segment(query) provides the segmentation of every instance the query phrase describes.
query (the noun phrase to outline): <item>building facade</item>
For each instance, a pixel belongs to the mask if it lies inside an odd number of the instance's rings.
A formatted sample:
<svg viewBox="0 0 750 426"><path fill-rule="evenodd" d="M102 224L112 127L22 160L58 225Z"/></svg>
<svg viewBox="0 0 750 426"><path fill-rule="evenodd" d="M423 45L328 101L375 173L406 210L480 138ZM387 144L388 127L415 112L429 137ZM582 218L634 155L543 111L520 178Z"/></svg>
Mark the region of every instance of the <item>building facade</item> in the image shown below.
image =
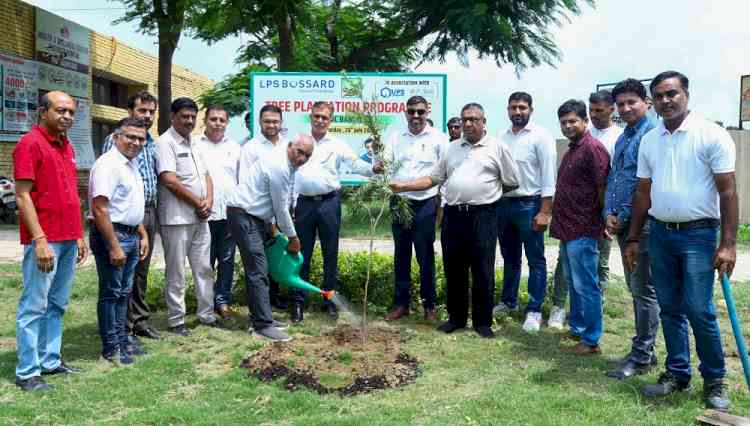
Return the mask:
<svg viewBox="0 0 750 426"><path fill-rule="evenodd" d="M113 125L127 115L126 104L128 96L143 89L157 95L158 58L119 42L116 38L90 30L19 0L0 0L0 56L14 61L31 70L38 66L36 77L21 76L18 70L10 70L20 76L15 84L23 86L23 80L37 78L39 82L26 81L26 88L32 83L39 85L39 95L47 90L61 90L69 92L66 87L75 87L79 93L74 94L87 113L78 117L81 130L74 145L79 166L79 191L84 193L88 182L88 170L94 158L98 157L104 139L111 131ZM214 86L213 81L178 65L172 65L172 94L174 98L185 96L196 99L202 92ZM23 133L21 126L16 126L15 131L5 131L7 126L0 126L0 175L12 176L12 152L17 141ZM12 119L17 111L9 111L7 100L18 94L8 88L9 74L5 72L3 90L4 120ZM28 114L36 116L32 108L38 101L29 99ZM80 40L81 34L88 38L88 45ZM158 136L155 124L151 130L153 136ZM17 117L25 117L22 112ZM76 48L76 35L79 41Z"/></svg>

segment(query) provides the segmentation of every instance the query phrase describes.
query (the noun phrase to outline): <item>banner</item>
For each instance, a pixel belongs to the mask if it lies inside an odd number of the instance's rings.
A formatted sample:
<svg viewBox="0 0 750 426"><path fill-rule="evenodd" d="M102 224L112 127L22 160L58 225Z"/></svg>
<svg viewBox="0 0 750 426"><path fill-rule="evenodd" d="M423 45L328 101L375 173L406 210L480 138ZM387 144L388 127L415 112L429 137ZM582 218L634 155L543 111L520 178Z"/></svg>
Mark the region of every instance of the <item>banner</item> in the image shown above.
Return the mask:
<svg viewBox="0 0 750 426"><path fill-rule="evenodd" d="M37 67L36 62L9 55L0 54L0 68L2 76L2 130L10 132L27 132L36 121L38 95L37 78Z"/></svg>
<svg viewBox="0 0 750 426"><path fill-rule="evenodd" d="M77 102L77 107L74 121L72 126L68 131L67 135L75 153L77 169L82 170L90 169L95 161L95 155L92 143L91 114L91 107L92 103L89 99L74 98Z"/></svg>
<svg viewBox="0 0 750 426"><path fill-rule="evenodd" d="M430 114L436 128L445 132L446 110L447 78L445 74L381 73L349 73L346 80L341 73L280 73L251 73L250 82L252 125L252 135L260 134L259 111L264 105L271 104L278 106L282 110L284 131L290 137L298 133L310 134L310 116L312 105L317 101L329 101L334 107L334 118L328 132L344 140L359 154L365 151L363 143L369 135L368 129L354 120L347 112L375 110L386 128L382 137L395 130L407 127L405 116L406 102L411 96L419 95L427 100ZM365 103L352 91L350 82L362 80Z"/></svg>
<svg viewBox="0 0 750 426"><path fill-rule="evenodd" d="M90 64L90 56L89 47L90 31L84 27L37 7L36 12L36 60L88 75Z"/></svg>
<svg viewBox="0 0 750 426"><path fill-rule="evenodd" d="M39 72L39 79L38 84L39 88L47 91L60 90L65 92L75 97L90 98L90 90L89 83L91 79L88 74L83 74L59 67L40 62L38 62Z"/></svg>
<svg viewBox="0 0 750 426"><path fill-rule="evenodd" d="M741 77L741 94L740 117L740 121L750 121L750 75L746 75Z"/></svg>

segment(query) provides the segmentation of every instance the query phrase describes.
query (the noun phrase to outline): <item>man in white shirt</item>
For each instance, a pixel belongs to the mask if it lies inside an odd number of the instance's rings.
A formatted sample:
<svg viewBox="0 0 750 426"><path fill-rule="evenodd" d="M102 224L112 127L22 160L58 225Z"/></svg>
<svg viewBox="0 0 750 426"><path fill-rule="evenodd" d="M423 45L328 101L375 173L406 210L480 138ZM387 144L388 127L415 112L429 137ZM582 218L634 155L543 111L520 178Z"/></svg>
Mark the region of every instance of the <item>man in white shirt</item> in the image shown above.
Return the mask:
<svg viewBox="0 0 750 426"><path fill-rule="evenodd" d="M185 323L186 308L184 299L186 286L184 270L185 258L188 258L192 272L197 302L197 315L203 325L216 326L217 320L213 313L213 273L210 266L210 233L207 220L210 215L213 202L213 185L204 163L197 151L191 133L194 129L198 108L193 100L184 97L173 100L170 108L172 126L157 139L157 171L159 175L159 203L158 208L160 228L165 258L165 293L168 310L167 320L170 332L186 337L191 335Z"/></svg>
<svg viewBox="0 0 750 426"><path fill-rule="evenodd" d="M283 117L281 109L274 105L264 105L259 112L260 135L256 135L246 143L242 145L238 170L238 181L241 183L247 179L246 174L259 157L264 156L272 151L285 152L287 146L287 142L282 132L283 124ZM271 305L279 309L284 310L288 307L286 300L280 294L278 283L271 279L270 282L270 297ZM246 115L246 125L250 115Z"/></svg>
<svg viewBox="0 0 750 426"><path fill-rule="evenodd" d="M446 208L444 235L448 236L445 242L445 273L447 285L447 307L449 319L437 329L450 334L466 327L468 319L469 271L471 275L472 326L481 338L495 338L491 328L493 295L495 284L494 264L497 229L497 202L504 192L515 190L519 186L518 168L507 147L495 139L487 136L485 130L486 120L482 106L476 103L469 103L462 108L463 137L459 141L449 144L446 153L428 174L406 182L391 182L393 192L423 191L441 184L445 185Z"/></svg>
<svg viewBox="0 0 750 426"><path fill-rule="evenodd" d="M244 120L245 126L249 133L251 130L251 114L252 113L248 112L244 115ZM241 146L243 146L252 139L249 135L241 139L238 143Z"/></svg>
<svg viewBox="0 0 750 426"><path fill-rule="evenodd" d="M143 184L139 171L137 157L146 142L146 124L140 119L128 117L120 121L113 135L115 146L97 159L91 170L89 178L89 203L91 207L89 219L92 223L90 230L90 246L96 262L99 284L97 312L103 359L117 365L133 363L133 354L129 350L128 334L126 329L128 302L133 283L136 264L147 255L150 242L143 224L145 198Z"/></svg>
<svg viewBox="0 0 750 426"><path fill-rule="evenodd" d="M385 317L386 321L396 320L410 314L411 290L411 262L413 245L420 271L420 298L423 304L425 320L436 321L435 306L435 271L434 248L437 209L438 205L438 187L431 187L424 190L404 192L398 195L407 200L414 216L409 224L398 223L394 217L392 224L392 230L394 241L394 260L395 286L394 309ZM408 125L407 129L395 132L386 141L383 154L385 160L397 167L391 179L398 181L409 181L428 174L443 157L447 148L448 139L445 134L426 123L429 110L428 102L422 96L413 96L407 100L405 116Z"/></svg>
<svg viewBox="0 0 750 426"><path fill-rule="evenodd" d="M299 236L304 260L300 274L304 280L309 280L310 263L314 248L316 238L320 237L323 259L323 271L324 277L322 288L326 290L336 290L338 280L338 270L337 266L339 234L341 224L340 167L345 164L356 173L367 176L372 175L372 165L358 158L352 149L343 141L329 134L328 130L333 118L333 107L331 103L319 101L313 104L310 117L311 123L311 134L315 144L313 155L305 165L299 168L295 176L295 189L293 199L296 203L294 220L296 230ZM291 290L292 303L291 322L297 323L303 320L303 308L307 292L300 290ZM323 307L332 319L336 319L338 315L335 305L326 300Z"/></svg>
<svg viewBox="0 0 750 426"><path fill-rule="evenodd" d="M692 330L700 363L699 369L703 379L703 396L707 409L728 410L730 402L724 381L726 372L722 342L713 301L714 268L721 274L731 274L736 260L736 238L738 223L738 202L735 177L735 146L731 136L724 129L688 109L689 81L682 73L666 70L651 81L650 89L656 110L663 118L662 122L642 138L638 154L637 183L625 255L627 265L632 271L638 258L639 240L647 215L651 217L649 238L651 274L659 305L667 356L666 369L656 384L645 385L644 394L649 397L664 396L690 388L691 370L688 324ZM719 229L721 237L717 248Z"/></svg>
<svg viewBox="0 0 750 426"><path fill-rule="evenodd" d="M204 119L205 130L197 142L197 150L207 168L213 184L214 192L214 200L208 220L211 238L210 253L210 264L216 273L214 293L214 304L216 312L224 319L231 318L232 312L229 307L231 303L235 252L236 243L229 229L226 219L226 199L228 191L235 186L237 166L240 153L240 145L225 135L228 118L227 111L221 106L210 106L206 108Z"/></svg>
<svg viewBox="0 0 750 426"><path fill-rule="evenodd" d="M611 157L612 157L617 140L624 130L613 122L612 117L614 111L614 99L610 91L602 89L589 95L589 109L590 123L589 130L592 136L604 145Z"/></svg>
<svg viewBox="0 0 750 426"><path fill-rule="evenodd" d="M528 290L529 297L523 329L530 332L539 331L541 323L541 309L546 293L547 266L544 251L544 234L550 222L553 196L555 191L557 156L555 142L551 134L543 128L528 121L533 112L533 102L530 94L516 91L509 96L507 110L511 125L509 129L501 132L498 139L507 147L518 166L520 188L504 194L498 204L498 238L504 262L502 296L492 312L498 315L517 309L518 295L522 264L522 247L525 252L529 267Z"/></svg>
<svg viewBox="0 0 750 426"><path fill-rule="evenodd" d="M300 252L300 243L290 213L290 199L294 183L296 170L306 162L314 152L314 141L310 136L299 135L290 142L284 152L274 150L264 156L253 164L249 170L242 171L247 178L241 181L227 199L227 219L232 233L239 247L244 269L248 307L251 312L251 327L259 336L274 341L288 341L292 339L282 330L286 325L273 320L269 298L269 280L267 274L267 261L264 250L266 227L274 218L278 227L289 239L288 251L292 253Z"/></svg>

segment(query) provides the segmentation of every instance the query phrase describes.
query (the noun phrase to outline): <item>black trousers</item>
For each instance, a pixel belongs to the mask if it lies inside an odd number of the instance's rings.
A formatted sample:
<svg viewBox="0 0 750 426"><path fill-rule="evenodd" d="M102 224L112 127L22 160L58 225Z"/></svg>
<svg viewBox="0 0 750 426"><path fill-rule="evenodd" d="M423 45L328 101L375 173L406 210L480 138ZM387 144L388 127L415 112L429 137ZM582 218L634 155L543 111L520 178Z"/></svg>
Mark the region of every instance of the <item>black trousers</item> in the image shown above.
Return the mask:
<svg viewBox="0 0 750 426"><path fill-rule="evenodd" d="M474 206L462 209L457 206L446 206L444 218L445 224L443 235L444 259L444 267L447 284L447 308L450 322L458 326L466 326L468 317L469 270L471 271L472 317L472 327L491 326L493 301L495 286L495 249L497 238L497 217L495 203L486 205Z"/></svg>
<svg viewBox="0 0 750 426"><path fill-rule="evenodd" d="M154 240L158 226L158 218L157 211L155 206L146 206L144 212L143 224L148 237L149 249L146 257L137 263L134 275L132 290L128 301L127 324L127 331L130 332L135 329L142 328L147 326L147 322L150 317L150 311L145 299L147 287L148 273L153 250L155 246Z"/></svg>
<svg viewBox="0 0 750 426"><path fill-rule="evenodd" d="M295 212L295 228L301 243L301 251L304 258L300 273L302 279L309 281L310 264L315 244L316 238L320 238L323 260L324 279L322 288L326 290L335 290L338 285L338 268L339 234L341 223L341 202L338 191L317 197L310 197L298 196ZM304 303L307 295L303 290L293 289L291 293L293 301L297 303Z"/></svg>

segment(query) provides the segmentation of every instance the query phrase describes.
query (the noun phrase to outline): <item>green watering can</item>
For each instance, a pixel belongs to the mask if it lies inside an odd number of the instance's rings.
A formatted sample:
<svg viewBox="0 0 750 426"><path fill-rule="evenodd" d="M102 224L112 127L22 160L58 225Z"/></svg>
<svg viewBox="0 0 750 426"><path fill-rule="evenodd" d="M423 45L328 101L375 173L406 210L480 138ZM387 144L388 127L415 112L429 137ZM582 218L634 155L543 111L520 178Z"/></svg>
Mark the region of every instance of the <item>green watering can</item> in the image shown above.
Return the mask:
<svg viewBox="0 0 750 426"><path fill-rule="evenodd" d="M287 251L287 247L289 242L287 237L283 233L278 233L275 237L266 242L265 247L265 252L268 264L268 271L271 277L276 281L281 284L299 289L321 294L325 298L329 300L333 297L335 292L332 290L326 291L314 286L308 282L300 278L299 274L303 261L302 253L292 254Z"/></svg>

